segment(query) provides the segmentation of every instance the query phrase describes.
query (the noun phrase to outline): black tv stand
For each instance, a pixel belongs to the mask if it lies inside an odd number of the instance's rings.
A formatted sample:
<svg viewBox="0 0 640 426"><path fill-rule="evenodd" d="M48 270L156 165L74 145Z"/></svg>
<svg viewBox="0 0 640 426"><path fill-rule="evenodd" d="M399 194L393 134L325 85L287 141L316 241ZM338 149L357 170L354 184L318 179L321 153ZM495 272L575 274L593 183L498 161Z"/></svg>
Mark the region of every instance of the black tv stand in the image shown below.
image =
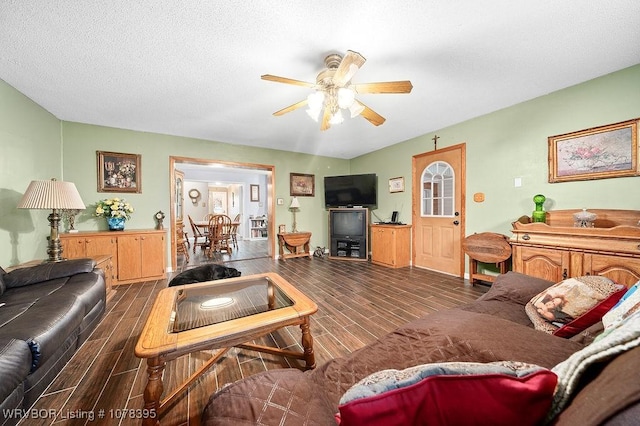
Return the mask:
<svg viewBox="0 0 640 426"><path fill-rule="evenodd" d="M329 253L329 258L332 259L361 261L368 261L369 247L369 209L353 207L348 209L355 211L361 210L365 218L366 231L364 236L331 235L331 229L333 229L331 222L331 213L329 216L330 220L329 227L329 238L330 242ZM329 211L334 210L345 210L345 208L340 208L336 209L329 209Z"/></svg>

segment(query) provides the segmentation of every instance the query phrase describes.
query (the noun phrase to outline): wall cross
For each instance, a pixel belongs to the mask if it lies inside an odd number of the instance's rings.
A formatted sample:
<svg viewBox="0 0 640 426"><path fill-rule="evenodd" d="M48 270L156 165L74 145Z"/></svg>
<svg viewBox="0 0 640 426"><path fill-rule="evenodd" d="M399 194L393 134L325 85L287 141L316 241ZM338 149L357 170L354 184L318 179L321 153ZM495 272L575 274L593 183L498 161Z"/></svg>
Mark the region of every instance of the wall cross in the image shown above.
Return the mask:
<svg viewBox="0 0 640 426"><path fill-rule="evenodd" d="M437 150L437 141L440 137L436 135L434 135L434 137L432 139L434 143L434 150Z"/></svg>

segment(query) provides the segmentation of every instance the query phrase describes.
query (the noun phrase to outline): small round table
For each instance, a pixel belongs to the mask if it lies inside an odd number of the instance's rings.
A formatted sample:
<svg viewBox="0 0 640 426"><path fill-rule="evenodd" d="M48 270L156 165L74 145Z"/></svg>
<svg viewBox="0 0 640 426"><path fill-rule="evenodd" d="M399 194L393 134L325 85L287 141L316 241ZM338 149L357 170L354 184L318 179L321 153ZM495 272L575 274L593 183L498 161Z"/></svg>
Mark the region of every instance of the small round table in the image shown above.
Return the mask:
<svg viewBox="0 0 640 426"><path fill-rule="evenodd" d="M311 236L311 232L293 232L291 233L278 233L279 250L280 258L285 262L287 258L306 257L312 257L309 246ZM285 246L290 253L284 253Z"/></svg>
<svg viewBox="0 0 640 426"><path fill-rule="evenodd" d="M504 235L495 233L485 232L471 235L465 238L462 244L462 248L469 257L469 271L470 281L472 285L477 281L494 282L495 278L493 275L478 273L478 262L489 263L495 263L499 268L501 274L507 273L508 261L511 257L511 245L509 244L508 237Z"/></svg>

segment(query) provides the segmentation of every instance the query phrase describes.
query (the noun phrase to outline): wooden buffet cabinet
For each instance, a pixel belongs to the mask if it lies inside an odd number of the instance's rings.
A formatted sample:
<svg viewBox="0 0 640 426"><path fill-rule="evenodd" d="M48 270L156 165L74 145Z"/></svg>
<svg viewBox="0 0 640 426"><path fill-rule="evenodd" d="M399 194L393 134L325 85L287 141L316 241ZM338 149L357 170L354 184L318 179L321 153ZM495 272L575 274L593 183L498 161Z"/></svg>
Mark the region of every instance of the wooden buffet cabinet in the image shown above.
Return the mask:
<svg viewBox="0 0 640 426"><path fill-rule="evenodd" d="M126 230L124 231L82 231L75 233L60 234L64 258L75 258L92 257L96 255L106 254L111 255L112 269L112 280L114 285L130 283L147 280L161 279L165 278L165 246L166 230Z"/></svg>
<svg viewBox="0 0 640 426"><path fill-rule="evenodd" d="M411 225L371 224L371 261L372 263L395 268L405 267L410 265L411 255Z"/></svg>
<svg viewBox="0 0 640 426"><path fill-rule="evenodd" d="M569 277L588 275L603 275L617 282L630 286L640 280L640 211L620 210L589 209L589 212L595 213L597 217L594 228L573 227L573 214L581 210L564 210L547 212L547 223L528 223L514 222L511 236L513 270L557 282Z"/></svg>

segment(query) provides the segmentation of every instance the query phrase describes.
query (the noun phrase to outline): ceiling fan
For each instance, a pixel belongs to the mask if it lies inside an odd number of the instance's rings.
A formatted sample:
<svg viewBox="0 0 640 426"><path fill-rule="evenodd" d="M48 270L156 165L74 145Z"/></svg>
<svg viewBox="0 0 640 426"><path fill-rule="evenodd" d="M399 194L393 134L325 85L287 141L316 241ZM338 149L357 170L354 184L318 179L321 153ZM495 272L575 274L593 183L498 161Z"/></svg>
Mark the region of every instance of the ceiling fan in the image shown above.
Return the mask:
<svg viewBox="0 0 640 426"><path fill-rule="evenodd" d="M356 52L348 50L344 57L338 54L328 55L325 59L326 68L318 74L315 83L308 82L266 74L260 77L264 80L307 87L315 90L305 99L276 112L272 115L279 116L308 105L307 113L317 122L322 112L321 130L327 130L333 124L337 124L343 121L341 109L348 109L352 118L360 115L376 126L383 124L386 119L355 98L356 94L410 93L413 86L409 80L369 83L351 84L351 80L366 60L363 56Z"/></svg>

